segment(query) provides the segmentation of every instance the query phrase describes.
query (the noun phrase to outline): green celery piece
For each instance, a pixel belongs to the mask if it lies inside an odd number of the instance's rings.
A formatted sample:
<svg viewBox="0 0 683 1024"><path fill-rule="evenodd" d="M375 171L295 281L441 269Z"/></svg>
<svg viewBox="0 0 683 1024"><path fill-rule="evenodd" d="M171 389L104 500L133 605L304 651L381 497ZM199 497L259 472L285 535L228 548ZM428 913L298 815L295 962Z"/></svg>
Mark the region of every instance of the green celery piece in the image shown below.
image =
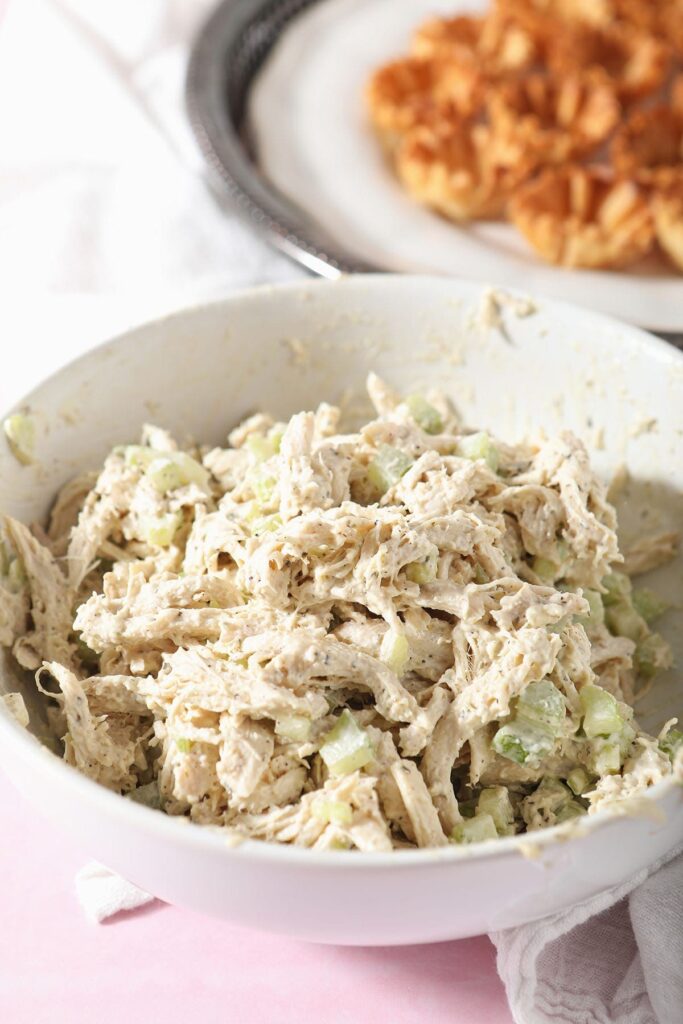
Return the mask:
<svg viewBox="0 0 683 1024"><path fill-rule="evenodd" d="M498 838L495 822L490 814L476 814L471 818L464 819L455 826L451 834L451 841L460 844L469 844Z"/></svg>
<svg viewBox="0 0 683 1024"><path fill-rule="evenodd" d="M391 488L408 470L413 464L413 459L400 450L388 445L381 445L373 460L369 463L367 473L370 483L382 494Z"/></svg>
<svg viewBox="0 0 683 1024"><path fill-rule="evenodd" d="M7 581L9 589L14 593L19 593L23 588L27 582L27 577L23 561L20 556L16 556L11 561L8 567L7 574Z"/></svg>
<svg viewBox="0 0 683 1024"><path fill-rule="evenodd" d="M590 766L596 775L601 777L608 774L616 774L621 770L622 758L619 742L612 737L596 737L591 744L591 751Z"/></svg>
<svg viewBox="0 0 683 1024"><path fill-rule="evenodd" d="M645 678L650 678L655 675L657 671L671 667L672 661L672 655L670 647L659 633L652 633L637 644L634 660L638 673Z"/></svg>
<svg viewBox="0 0 683 1024"><path fill-rule="evenodd" d="M7 417L2 424L11 452L18 461L24 465L32 464L35 444L35 422L31 416L25 413L17 413Z"/></svg>
<svg viewBox="0 0 683 1024"><path fill-rule="evenodd" d="M160 810L161 808L161 798L157 781L138 787L127 794L128 798L137 803L150 808Z"/></svg>
<svg viewBox="0 0 683 1024"><path fill-rule="evenodd" d="M514 812L508 791L504 786L498 786L483 789L479 796L476 812L477 816L490 815L494 822L498 835L509 835L514 833Z"/></svg>
<svg viewBox="0 0 683 1024"><path fill-rule="evenodd" d="M312 726L311 720L303 715L292 714L288 716L283 716L275 721L275 734L291 741L303 743L309 739Z"/></svg>
<svg viewBox="0 0 683 1024"><path fill-rule="evenodd" d="M438 563L438 551L436 548L427 558L421 561L406 564L406 576L410 581L421 585L431 583L436 579L436 575Z"/></svg>
<svg viewBox="0 0 683 1024"><path fill-rule="evenodd" d="M605 621L609 630L613 635L626 637L637 643L648 635L647 623L631 605L625 602L606 606Z"/></svg>
<svg viewBox="0 0 683 1024"><path fill-rule="evenodd" d="M321 798L315 801L313 808L314 816L327 823L331 823L340 827L347 827L351 825L353 818L353 812L352 807L348 802Z"/></svg>
<svg viewBox="0 0 683 1024"><path fill-rule="evenodd" d="M584 713L583 728L587 737L608 736L619 732L624 724L624 719L620 712L617 700L606 689L590 684L583 687L579 694L581 705Z"/></svg>
<svg viewBox="0 0 683 1024"><path fill-rule="evenodd" d="M390 668L400 677L404 671L409 659L409 645L405 634L389 628L382 640L380 648L380 660Z"/></svg>
<svg viewBox="0 0 683 1024"><path fill-rule="evenodd" d="M171 512L146 519L143 525L144 539L150 546L165 548L170 546L182 521L182 515L177 512Z"/></svg>
<svg viewBox="0 0 683 1024"><path fill-rule="evenodd" d="M617 572L612 572L605 576L602 583L605 588L605 592L602 597L603 603L606 607L629 601L632 588L631 582L628 576L623 573Z"/></svg>
<svg viewBox="0 0 683 1024"><path fill-rule="evenodd" d="M578 616L575 621L583 625L586 630L594 629L605 623L605 610L601 594L598 591L587 588L583 588L582 595L589 605L589 613L585 616Z"/></svg>
<svg viewBox="0 0 683 1024"><path fill-rule="evenodd" d="M639 615L649 624L666 612L670 606L669 603L647 588L639 588L634 590L632 600L633 606Z"/></svg>
<svg viewBox="0 0 683 1024"><path fill-rule="evenodd" d="M571 555L571 545L564 539L561 538L556 540L555 547L558 560L560 564L564 563Z"/></svg>
<svg viewBox="0 0 683 1024"><path fill-rule="evenodd" d="M458 451L461 457L475 461L480 459L484 460L494 473L498 471L500 459L499 451L489 436L485 431L459 438Z"/></svg>
<svg viewBox="0 0 683 1024"><path fill-rule="evenodd" d="M587 809L576 800L571 800L556 813L556 823L561 824L587 814Z"/></svg>
<svg viewBox="0 0 683 1024"><path fill-rule="evenodd" d="M178 750L182 753L187 754L191 752L193 745L193 741L187 738L181 737L176 739L175 743Z"/></svg>
<svg viewBox="0 0 683 1024"><path fill-rule="evenodd" d="M570 772L567 777L567 785L576 796L580 796L591 787L591 779L588 773L582 767L578 767Z"/></svg>
<svg viewBox="0 0 683 1024"><path fill-rule="evenodd" d="M477 800L473 798L466 800L459 800L458 805L461 815L465 818L469 818L474 817L477 809Z"/></svg>
<svg viewBox="0 0 683 1024"><path fill-rule="evenodd" d="M555 745L555 739L546 730L534 725L515 721L507 724L498 729L492 741L492 747L498 754L518 764L537 763L544 757L551 753Z"/></svg>
<svg viewBox="0 0 683 1024"><path fill-rule="evenodd" d="M554 562L542 556L536 556L531 563L531 567L534 573L542 579L552 582L558 574L560 567Z"/></svg>
<svg viewBox="0 0 683 1024"><path fill-rule="evenodd" d="M82 664L89 668L99 669L100 666L99 655L88 646L82 638L80 634L76 634L76 644L78 656Z"/></svg>
<svg viewBox="0 0 683 1024"><path fill-rule="evenodd" d="M266 516L258 517L250 520L250 528L253 536L259 536L264 533L269 532L276 532L282 525L282 520L279 514L274 514Z"/></svg>
<svg viewBox="0 0 683 1024"><path fill-rule="evenodd" d="M125 465L130 468L146 470L155 459L159 458L161 453L147 446L139 445L127 445L121 449L124 459Z"/></svg>
<svg viewBox="0 0 683 1024"><path fill-rule="evenodd" d="M659 748L673 761L679 751L683 746L683 730L672 728L659 740Z"/></svg>
<svg viewBox="0 0 683 1024"><path fill-rule="evenodd" d="M0 540L0 576L4 576L7 575L13 555L11 555L8 546L4 541Z"/></svg>
<svg viewBox="0 0 683 1024"><path fill-rule="evenodd" d="M431 435L439 434L443 429L443 420L437 409L433 406L422 396L417 393L406 398L405 403L414 421L427 433Z"/></svg>
<svg viewBox="0 0 683 1024"><path fill-rule="evenodd" d="M160 493L164 494L171 490L194 483L205 491L209 491L209 484L210 474L201 464L185 452L176 451L168 453L154 453L156 457L146 468L145 475Z"/></svg>
<svg viewBox="0 0 683 1024"><path fill-rule="evenodd" d="M520 695L517 704L517 717L536 723L540 723L555 735L560 736L566 717L566 704L564 698L556 686L548 680L541 680L527 685Z"/></svg>
<svg viewBox="0 0 683 1024"><path fill-rule="evenodd" d="M272 430L267 435L255 434L249 435L246 440L246 447L253 456L255 460L259 462L264 461L279 453L283 433Z"/></svg>
<svg viewBox="0 0 683 1024"><path fill-rule="evenodd" d="M558 808L571 801L572 797L572 793L565 783L560 779L550 775L546 775L542 779L537 788L537 792L552 795L554 806Z"/></svg>
<svg viewBox="0 0 683 1024"><path fill-rule="evenodd" d="M319 749L320 756L333 775L345 775L363 767L373 759L373 751L368 737L364 730L358 726L350 712L346 708L339 717L335 725L325 737Z"/></svg>
<svg viewBox="0 0 683 1024"><path fill-rule="evenodd" d="M618 743L622 760L628 755L629 751L636 736L636 732L630 722L625 722L617 735L612 737Z"/></svg>

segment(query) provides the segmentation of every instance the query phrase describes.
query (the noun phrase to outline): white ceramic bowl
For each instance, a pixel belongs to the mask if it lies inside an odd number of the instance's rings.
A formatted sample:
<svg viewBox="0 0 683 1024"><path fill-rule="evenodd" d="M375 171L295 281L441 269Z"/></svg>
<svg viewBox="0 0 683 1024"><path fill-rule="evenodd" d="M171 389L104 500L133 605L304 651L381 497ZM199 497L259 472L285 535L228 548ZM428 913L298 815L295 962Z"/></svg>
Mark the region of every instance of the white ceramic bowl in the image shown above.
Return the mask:
<svg viewBox="0 0 683 1024"><path fill-rule="evenodd" d="M58 487L77 470L96 466L114 444L135 439L142 422L152 420L185 436L219 443L239 418L261 406L281 416L361 390L366 373L373 368L403 391L436 384L449 392L467 420L511 439L540 427L551 433L568 426L599 446L595 461L603 474L626 462L632 475L625 526L627 535L683 522L683 463L681 459L683 356L660 341L595 314L540 300L535 311L503 305L504 330L488 327L481 319L483 288L450 280L391 276L356 278L257 290L145 325L89 353L44 382L24 400L38 420L37 465L23 468L0 446L0 508L25 521L43 518ZM574 834L555 830L474 847L389 854L325 853L253 843L230 849L218 831L202 829L147 809L100 788L63 763L0 710L0 764L40 812L70 832L85 851L163 899L248 925L317 941L350 944L399 944L455 938L516 925L562 909L624 880L671 849L683 836L683 791L672 783L658 786L625 817L594 816ZM683 708L683 690L672 676L659 684L639 714L651 729ZM680 565L658 572L655 585L669 597L680 597ZM16 679L7 660L2 675L1 688L31 690L30 682ZM682 652L676 612L670 612L663 630ZM39 705L33 696L34 719L39 722Z"/></svg>

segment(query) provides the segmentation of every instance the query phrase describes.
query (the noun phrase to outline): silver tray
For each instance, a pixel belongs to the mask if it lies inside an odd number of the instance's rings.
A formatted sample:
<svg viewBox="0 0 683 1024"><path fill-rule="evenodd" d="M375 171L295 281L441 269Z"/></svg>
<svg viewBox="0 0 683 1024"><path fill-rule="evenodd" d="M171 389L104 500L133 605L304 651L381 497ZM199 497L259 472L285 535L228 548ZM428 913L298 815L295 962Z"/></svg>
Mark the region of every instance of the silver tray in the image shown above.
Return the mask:
<svg viewBox="0 0 683 1024"><path fill-rule="evenodd" d="M246 114L249 92L255 77L285 28L294 17L320 0L224 0L210 16L198 34L191 53L186 82L186 102L191 125L209 168L209 181L219 198L228 197L241 215L277 248L312 272L327 277L335 277L342 273L375 271L381 269L363 262L345 251L302 211L279 193L258 170L246 128Z"/></svg>
<svg viewBox="0 0 683 1024"><path fill-rule="evenodd" d="M386 269L360 260L327 234L317 222L278 191L259 170L246 124L249 93L258 73L282 34L297 15L323 0L223 0L203 25L192 47L186 82L186 104L191 125L208 167L208 180L219 201L228 201L244 219L278 249L313 273L330 278L344 273L381 271ZM683 347L683 334L658 332L676 345Z"/></svg>

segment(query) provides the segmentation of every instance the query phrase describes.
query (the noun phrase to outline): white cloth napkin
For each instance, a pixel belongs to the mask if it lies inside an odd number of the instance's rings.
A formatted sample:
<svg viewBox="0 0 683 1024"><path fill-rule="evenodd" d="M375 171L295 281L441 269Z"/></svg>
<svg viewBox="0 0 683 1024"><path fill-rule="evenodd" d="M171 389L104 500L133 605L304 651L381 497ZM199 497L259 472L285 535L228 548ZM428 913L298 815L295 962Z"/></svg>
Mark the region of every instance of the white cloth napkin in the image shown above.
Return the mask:
<svg viewBox="0 0 683 1024"><path fill-rule="evenodd" d="M0 273L5 296L0 314L0 345L12 344L12 358L0 381L0 399L5 407L45 374L101 338L145 317L256 282L293 279L303 272L275 253L209 194L201 180L202 163L185 120L182 92L189 37L211 4L206 0L12 0L0 36ZM679 1024L683 1019L683 862L680 858L650 876L545 921L492 936L514 1019L521 1024ZM89 864L77 875L76 892L88 919L99 922L152 901L152 897L98 864Z"/></svg>
<svg viewBox="0 0 683 1024"><path fill-rule="evenodd" d="M683 857L681 848L618 888L605 892L578 906L535 923L490 935L497 948L497 968L503 981L516 1024L679 1024L683 1021Z"/></svg>
<svg viewBox="0 0 683 1024"><path fill-rule="evenodd" d="M77 874L75 880L77 898L87 918L91 923L99 924L119 913L132 910L153 902L155 898L151 895L95 861L89 861Z"/></svg>

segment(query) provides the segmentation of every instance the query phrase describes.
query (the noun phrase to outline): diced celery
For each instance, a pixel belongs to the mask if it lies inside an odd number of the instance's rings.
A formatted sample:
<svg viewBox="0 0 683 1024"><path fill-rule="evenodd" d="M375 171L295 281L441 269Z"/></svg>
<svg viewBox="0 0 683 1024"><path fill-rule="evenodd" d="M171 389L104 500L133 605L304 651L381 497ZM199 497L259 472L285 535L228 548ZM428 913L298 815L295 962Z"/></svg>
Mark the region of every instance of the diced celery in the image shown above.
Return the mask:
<svg viewBox="0 0 683 1024"><path fill-rule="evenodd" d="M406 576L411 581L421 585L431 583L436 579L436 575L438 563L438 551L436 548L427 558L422 561L409 563L406 567Z"/></svg>
<svg viewBox="0 0 683 1024"><path fill-rule="evenodd" d="M460 844L469 844L498 838L498 834L493 817L487 812L461 821L454 828L450 837L453 842Z"/></svg>
<svg viewBox="0 0 683 1024"><path fill-rule="evenodd" d="M0 576L4 576L7 575L12 558L13 557L10 552L6 543L0 540Z"/></svg>
<svg viewBox="0 0 683 1024"><path fill-rule="evenodd" d="M518 722L511 722L498 729L492 741L492 747L500 755L519 764L536 763L552 752L555 745L555 740L548 732L530 723Z"/></svg>
<svg viewBox="0 0 683 1024"><path fill-rule="evenodd" d="M582 688L579 695L582 708L584 713L583 722L583 728L587 737L608 736L619 732L624 724L624 719L620 712L617 700L606 689L590 684Z"/></svg>
<svg viewBox="0 0 683 1024"><path fill-rule="evenodd" d="M265 505L272 500L277 482L275 478L271 476L254 475L253 479L250 475L250 480L253 491L258 501L263 505Z"/></svg>
<svg viewBox="0 0 683 1024"><path fill-rule="evenodd" d="M613 635L625 637L637 642L646 636L648 631L646 622L629 603L619 603L606 607L605 621L609 630Z"/></svg>
<svg viewBox="0 0 683 1024"><path fill-rule="evenodd" d="M630 722L625 722L618 734L611 738L617 742L619 747L622 760L626 758L636 736L636 732Z"/></svg>
<svg viewBox="0 0 683 1024"><path fill-rule="evenodd" d="M16 413L6 418L3 423L3 428L11 451L17 460L24 465L29 465L33 460L35 441L35 424L32 417L24 413Z"/></svg>
<svg viewBox="0 0 683 1024"><path fill-rule="evenodd" d="M364 730L358 726L350 712L345 709L339 717L334 727L325 737L319 749L320 756L331 772L335 775L345 775L363 767L373 759L373 751L368 737Z"/></svg>
<svg viewBox="0 0 683 1024"><path fill-rule="evenodd" d="M182 753L187 754L191 752L193 745L193 741L187 738L179 737L181 738L176 738L175 743L178 750Z"/></svg>
<svg viewBox="0 0 683 1024"><path fill-rule="evenodd" d="M443 420L437 409L433 406L422 396L417 393L406 398L405 403L412 417L419 426L428 434L439 434L443 429Z"/></svg>
<svg viewBox="0 0 683 1024"><path fill-rule="evenodd" d="M331 823L343 828L351 825L353 818L353 812L352 807L349 803L345 801L325 799L317 799L313 806L313 813L315 817L327 823Z"/></svg>
<svg viewBox="0 0 683 1024"><path fill-rule="evenodd" d="M553 808L557 809L571 801L572 795L569 789L562 780L550 775L545 775L541 781L535 792L551 799Z"/></svg>
<svg viewBox="0 0 683 1024"><path fill-rule="evenodd" d="M571 547L569 543L560 537L555 544L556 556L558 563L562 564L568 559L571 553Z"/></svg>
<svg viewBox="0 0 683 1024"><path fill-rule="evenodd" d="M503 786L497 786L483 789L479 796L476 812L477 816L488 815L493 819L497 833L501 835L509 835L514 833L514 813L508 790Z"/></svg>
<svg viewBox="0 0 683 1024"><path fill-rule="evenodd" d="M276 720L275 725L275 732L277 735L294 742L305 742L309 737L311 733L312 723L307 717L300 715L293 714L289 716L284 716Z"/></svg>
<svg viewBox="0 0 683 1024"><path fill-rule="evenodd" d="M10 713L18 724L24 728L28 728L30 721L30 717L23 695L18 692L12 692L0 696L0 701Z"/></svg>
<svg viewBox="0 0 683 1024"><path fill-rule="evenodd" d="M153 809L161 809L161 798L157 782L153 782L138 787L126 795L133 801Z"/></svg>
<svg viewBox="0 0 683 1024"><path fill-rule="evenodd" d="M413 460L406 453L388 445L381 445L373 460L369 463L367 473L370 482L379 492L384 493L397 482L408 470L413 465Z"/></svg>
<svg viewBox="0 0 683 1024"><path fill-rule="evenodd" d="M485 431L459 438L458 451L462 457L475 461L480 459L484 460L494 473L498 470L500 458L498 449Z"/></svg>
<svg viewBox="0 0 683 1024"><path fill-rule="evenodd" d="M467 800L458 800L458 807L461 813L464 818L470 818L475 815L477 808L477 800L473 799Z"/></svg>
<svg viewBox="0 0 683 1024"><path fill-rule="evenodd" d="M554 684L548 680L541 680L527 685L520 695L517 706L517 717L529 720L533 723L540 723L556 736L560 734L566 717L566 705L563 696Z"/></svg>
<svg viewBox="0 0 683 1024"><path fill-rule="evenodd" d="M591 779L587 772L582 767L578 767L570 772L567 777L567 784L571 790L576 796L581 795L589 789L591 785Z"/></svg>
<svg viewBox="0 0 683 1024"><path fill-rule="evenodd" d="M657 671L669 668L672 664L672 653L670 647L660 634L652 633L637 644L634 660L638 673L645 678L650 678L655 675Z"/></svg>
<svg viewBox="0 0 683 1024"><path fill-rule="evenodd" d="M618 741L611 737L597 737L591 745L590 768L599 776L618 773L621 769L622 757Z"/></svg>
<svg viewBox="0 0 683 1024"><path fill-rule="evenodd" d="M531 567L534 573L542 579L551 582L554 580L558 573L560 568L556 563L542 556L536 556L531 563Z"/></svg>
<svg viewBox="0 0 683 1024"><path fill-rule="evenodd" d="M605 611L601 594L597 591L584 587L582 595L589 605L589 615L577 617L576 621L584 626L586 630L594 629L602 625L605 620Z"/></svg>
<svg viewBox="0 0 683 1024"><path fill-rule="evenodd" d="M258 462L264 461L279 453L282 436L281 432L272 431L266 436L259 434L252 434L247 437L246 442L246 447Z"/></svg>
<svg viewBox="0 0 683 1024"><path fill-rule="evenodd" d="M474 571L474 577L475 583L479 585L483 585L490 582L490 578L487 573L480 564L476 564Z"/></svg>
<svg viewBox="0 0 683 1024"><path fill-rule="evenodd" d="M669 607L669 603L647 588L639 588L633 591L632 601L633 606L638 613L648 623L652 622L666 612Z"/></svg>
<svg viewBox="0 0 683 1024"><path fill-rule="evenodd" d="M148 517L143 524L144 540L151 546L164 548L170 546L182 521L181 513L171 512L154 517Z"/></svg>
<svg viewBox="0 0 683 1024"><path fill-rule="evenodd" d="M23 588L27 582L27 578L23 560L17 555L9 564L7 571L7 580L9 589L14 593L19 593Z"/></svg>
<svg viewBox="0 0 683 1024"><path fill-rule="evenodd" d="M159 452L147 446L139 445L128 445L122 449L125 465L131 468L146 470L159 456Z"/></svg>
<svg viewBox="0 0 683 1024"><path fill-rule="evenodd" d="M176 489L193 483L208 492L210 475L202 465L185 452L180 451L161 455L155 453L156 457L148 466L145 474L159 492L163 494Z"/></svg>
<svg viewBox="0 0 683 1024"><path fill-rule="evenodd" d="M87 645L80 635L77 636L76 645L79 659L86 667L98 669L100 664L99 659L99 655Z"/></svg>
<svg viewBox="0 0 683 1024"><path fill-rule="evenodd" d="M380 648L380 659L400 677L403 673L409 658L409 645L405 634L396 630L390 629L384 635Z"/></svg>
<svg viewBox="0 0 683 1024"><path fill-rule="evenodd" d="M250 528L253 536L258 536L267 532L276 532L282 525L282 520L279 514L273 514L266 516L259 517L250 520Z"/></svg>
<svg viewBox="0 0 683 1024"><path fill-rule="evenodd" d="M349 837L338 835L332 841L329 845L329 850L349 850L352 846L352 842Z"/></svg>
<svg viewBox="0 0 683 1024"><path fill-rule="evenodd" d="M586 814L587 812L586 808L576 800L572 800L561 808L556 814L556 822L559 824L569 821Z"/></svg>
<svg viewBox="0 0 683 1024"><path fill-rule="evenodd" d="M622 573L616 572L612 572L605 576L602 582L606 592L603 595L603 603L606 607L626 601L628 601L632 586L629 577Z"/></svg>
<svg viewBox="0 0 683 1024"><path fill-rule="evenodd" d="M683 730L672 728L659 740L659 748L673 761L678 753L683 747Z"/></svg>

